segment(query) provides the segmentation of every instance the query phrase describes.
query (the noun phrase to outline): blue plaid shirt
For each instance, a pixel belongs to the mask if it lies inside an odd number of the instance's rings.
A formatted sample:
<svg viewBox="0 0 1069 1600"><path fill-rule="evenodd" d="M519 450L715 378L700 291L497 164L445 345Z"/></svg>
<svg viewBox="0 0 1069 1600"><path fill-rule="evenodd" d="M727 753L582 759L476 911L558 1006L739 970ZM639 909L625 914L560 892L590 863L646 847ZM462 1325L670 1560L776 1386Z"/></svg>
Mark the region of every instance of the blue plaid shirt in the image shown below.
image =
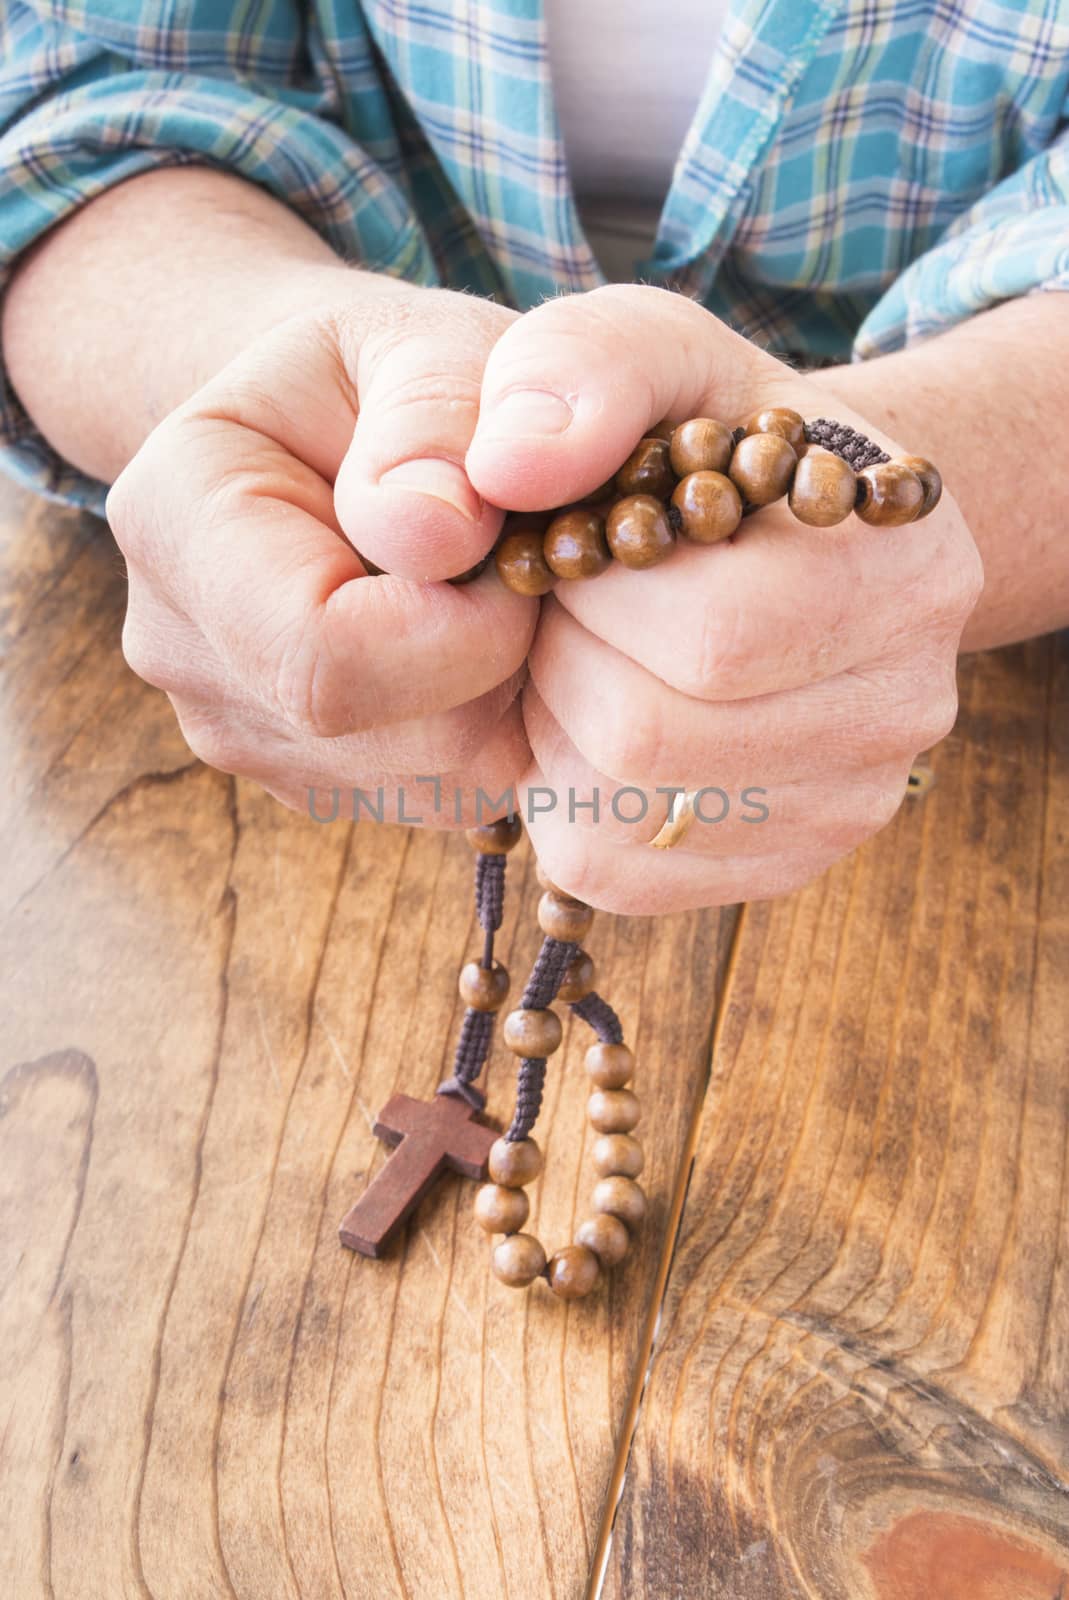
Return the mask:
<svg viewBox="0 0 1069 1600"><path fill-rule="evenodd" d="M56 222L112 185L153 167L199 162L241 175L283 199L347 258L418 283L465 287L524 310L556 292L586 290L605 281L576 215L549 78L542 0L169 0L6 0L0 19L0 290L20 253ZM677 163L650 258L637 266L642 279L681 290L768 347L802 360L863 358L935 333L1006 297L1069 286L1069 7L1065 0L731 0L723 35ZM44 494L101 511L104 489L55 456L0 375L0 466Z"/></svg>

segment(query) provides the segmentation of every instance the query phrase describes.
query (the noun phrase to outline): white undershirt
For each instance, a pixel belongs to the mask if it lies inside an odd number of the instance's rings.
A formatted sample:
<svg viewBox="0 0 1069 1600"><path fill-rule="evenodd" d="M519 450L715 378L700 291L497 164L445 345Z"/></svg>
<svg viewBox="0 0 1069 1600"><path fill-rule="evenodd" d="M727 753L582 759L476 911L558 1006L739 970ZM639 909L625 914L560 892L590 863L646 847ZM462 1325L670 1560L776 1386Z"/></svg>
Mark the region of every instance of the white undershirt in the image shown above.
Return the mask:
<svg viewBox="0 0 1069 1600"><path fill-rule="evenodd" d="M694 116L729 0L674 0L628 5L622 0L545 0L550 73L571 181L584 231L608 278L630 282L635 262L649 253L681 144Z"/></svg>

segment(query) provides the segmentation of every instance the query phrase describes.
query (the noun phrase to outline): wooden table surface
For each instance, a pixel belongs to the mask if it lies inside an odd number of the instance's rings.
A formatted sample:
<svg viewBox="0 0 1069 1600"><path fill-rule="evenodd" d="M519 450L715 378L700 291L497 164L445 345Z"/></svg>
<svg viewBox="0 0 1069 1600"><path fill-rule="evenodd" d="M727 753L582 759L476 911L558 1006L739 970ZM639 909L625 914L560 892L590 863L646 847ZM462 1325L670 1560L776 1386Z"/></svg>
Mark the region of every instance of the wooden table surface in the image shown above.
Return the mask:
<svg viewBox="0 0 1069 1600"><path fill-rule="evenodd" d="M964 663L959 727L929 759L936 780L870 846L789 901L662 920L598 918L591 948L638 1052L650 1213L629 1262L587 1302L507 1289L492 1278L467 1179L443 1179L380 1262L339 1247L337 1221L388 1157L370 1122L394 1089L428 1096L448 1067L460 1014L455 971L476 946L467 847L461 837L309 820L191 760L165 699L136 680L120 658L123 564L100 524L3 491L3 1015L0 1102L0 1573L11 1600L387 1600L624 1600L1065 1600L1069 1586L1069 649L1056 639ZM551 1246L567 1242L591 1183L580 1030L552 1062L538 1133L548 1170L532 1191L532 1226ZM515 857L503 957L518 972L536 951L532 859ZM495 1046L488 1083L491 1119L511 1112L510 1058Z"/></svg>

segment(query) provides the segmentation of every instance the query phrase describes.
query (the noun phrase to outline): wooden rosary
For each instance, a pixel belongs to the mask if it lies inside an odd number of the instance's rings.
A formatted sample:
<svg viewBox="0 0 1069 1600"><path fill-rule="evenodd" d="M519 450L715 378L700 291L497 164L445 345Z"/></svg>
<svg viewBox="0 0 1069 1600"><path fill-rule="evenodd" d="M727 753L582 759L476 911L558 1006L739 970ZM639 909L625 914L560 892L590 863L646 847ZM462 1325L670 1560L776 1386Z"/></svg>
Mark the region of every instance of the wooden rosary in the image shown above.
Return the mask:
<svg viewBox="0 0 1069 1600"><path fill-rule="evenodd" d="M658 564L671 554L678 536L697 544L714 544L735 534L745 516L786 496L793 515L804 524L821 528L839 524L852 512L874 527L901 525L929 515L943 492L940 474L928 460L911 455L895 462L869 439L846 426L821 418L807 424L797 412L786 408L762 409L736 430L712 418L695 418L675 426L663 423L641 440L617 474L581 501L558 512L509 514L494 554L500 578L511 590L534 597L548 592L556 581L595 578L615 561L637 570Z"/></svg>
<svg viewBox="0 0 1069 1600"><path fill-rule="evenodd" d="M395 1094L376 1121L372 1131L389 1142L402 1144L344 1219L339 1233L343 1244L374 1257L445 1167L488 1179L475 1194L475 1216L486 1232L503 1235L490 1256L494 1273L507 1286L524 1287L543 1277L557 1295L566 1300L586 1295L597 1283L601 1271L623 1259L647 1201L636 1179L643 1166L643 1148L632 1132L640 1116L639 1100L627 1086L635 1065L614 1009L594 991L594 963L580 944L592 925L593 909L539 877L544 889L537 912L544 939L518 1007L504 1020L504 1042L520 1058L514 1115L504 1136L471 1120L486 1102L476 1084L489 1052L495 1016L509 993L509 973L494 956L494 936L502 921L506 858L523 833L519 817L509 817L467 832L476 853L475 903L484 938L482 957L463 966L458 985L466 1006L451 1076L438 1086L434 1103ZM599 1135L592 1155L599 1178L592 1195L592 1215L577 1228L573 1242L548 1257L539 1239L522 1231L530 1210L525 1188L542 1172L542 1152L530 1134L540 1109L547 1062L562 1042L562 1024L551 1003L561 999L592 1028L598 1041L586 1052L586 1069L593 1087L587 1106L588 1120Z"/></svg>
<svg viewBox="0 0 1069 1600"><path fill-rule="evenodd" d="M372 1132L397 1148L343 1220L339 1232L343 1245L376 1258L444 1170L482 1180L474 1201L475 1218L490 1235L500 1235L490 1254L493 1273L506 1286L525 1287L542 1278L561 1300L581 1298L625 1255L646 1211L642 1146L634 1134L640 1103L629 1086L635 1062L614 1009L595 991L594 963L581 945L593 922L594 910L537 874L544 890L537 912L544 939L518 1006L504 1019L504 1043L519 1059L514 1115L504 1135L473 1119L486 1102L476 1083L488 1058L495 1017L507 998L510 975L494 955L494 938L502 920L507 856L522 836L519 817L511 816L467 831L476 854L475 908L484 936L482 956L463 967L458 984L465 1008L452 1071L429 1103L396 1093L378 1115ZM634 568L652 567L672 552L677 535L705 545L734 535L747 514L786 495L795 518L809 526L832 527L853 512L872 526L897 526L921 519L936 507L942 491L940 474L924 457L893 460L867 437L825 418L806 423L795 411L774 407L760 412L737 430L708 417L659 426L639 443L618 473L583 500L553 513L507 515L497 549L455 583L471 581L494 558L502 581L526 596L547 593L555 581L596 577L615 560ZM591 1085L586 1114L595 1132L592 1213L575 1230L574 1239L549 1256L536 1236L523 1231L530 1210L525 1188L543 1171L542 1152L531 1134L540 1108L548 1059L561 1045L562 1026L553 1001L564 1001L596 1034L584 1062ZM687 820L673 808L656 846L668 847Z"/></svg>

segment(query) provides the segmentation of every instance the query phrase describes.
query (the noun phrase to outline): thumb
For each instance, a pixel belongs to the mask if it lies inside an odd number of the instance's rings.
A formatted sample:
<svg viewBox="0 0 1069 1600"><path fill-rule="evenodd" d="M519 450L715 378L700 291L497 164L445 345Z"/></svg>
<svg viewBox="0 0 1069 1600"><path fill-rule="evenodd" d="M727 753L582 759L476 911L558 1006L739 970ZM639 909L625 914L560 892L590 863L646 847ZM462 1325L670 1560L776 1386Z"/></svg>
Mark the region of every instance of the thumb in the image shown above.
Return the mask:
<svg viewBox="0 0 1069 1600"><path fill-rule="evenodd" d="M468 476L476 490L494 503L517 510L543 510L585 496L613 475L645 432L663 418L679 421L698 415L712 415L734 426L760 405L797 398L800 379L787 366L733 332L699 304L676 292L645 285L607 285L589 292L555 298L528 312L503 333L490 354L484 372L479 422L466 457Z"/></svg>
<svg viewBox="0 0 1069 1600"><path fill-rule="evenodd" d="M341 529L359 553L385 572L412 579L433 580L456 577L478 563L494 544L503 513L476 491L469 481L463 462L476 424L484 362L509 315L503 308L465 303L465 297L449 293L450 306L431 305L433 291L421 290L417 313L403 328L364 340L355 363L359 410L353 436L335 479L335 512Z"/></svg>

